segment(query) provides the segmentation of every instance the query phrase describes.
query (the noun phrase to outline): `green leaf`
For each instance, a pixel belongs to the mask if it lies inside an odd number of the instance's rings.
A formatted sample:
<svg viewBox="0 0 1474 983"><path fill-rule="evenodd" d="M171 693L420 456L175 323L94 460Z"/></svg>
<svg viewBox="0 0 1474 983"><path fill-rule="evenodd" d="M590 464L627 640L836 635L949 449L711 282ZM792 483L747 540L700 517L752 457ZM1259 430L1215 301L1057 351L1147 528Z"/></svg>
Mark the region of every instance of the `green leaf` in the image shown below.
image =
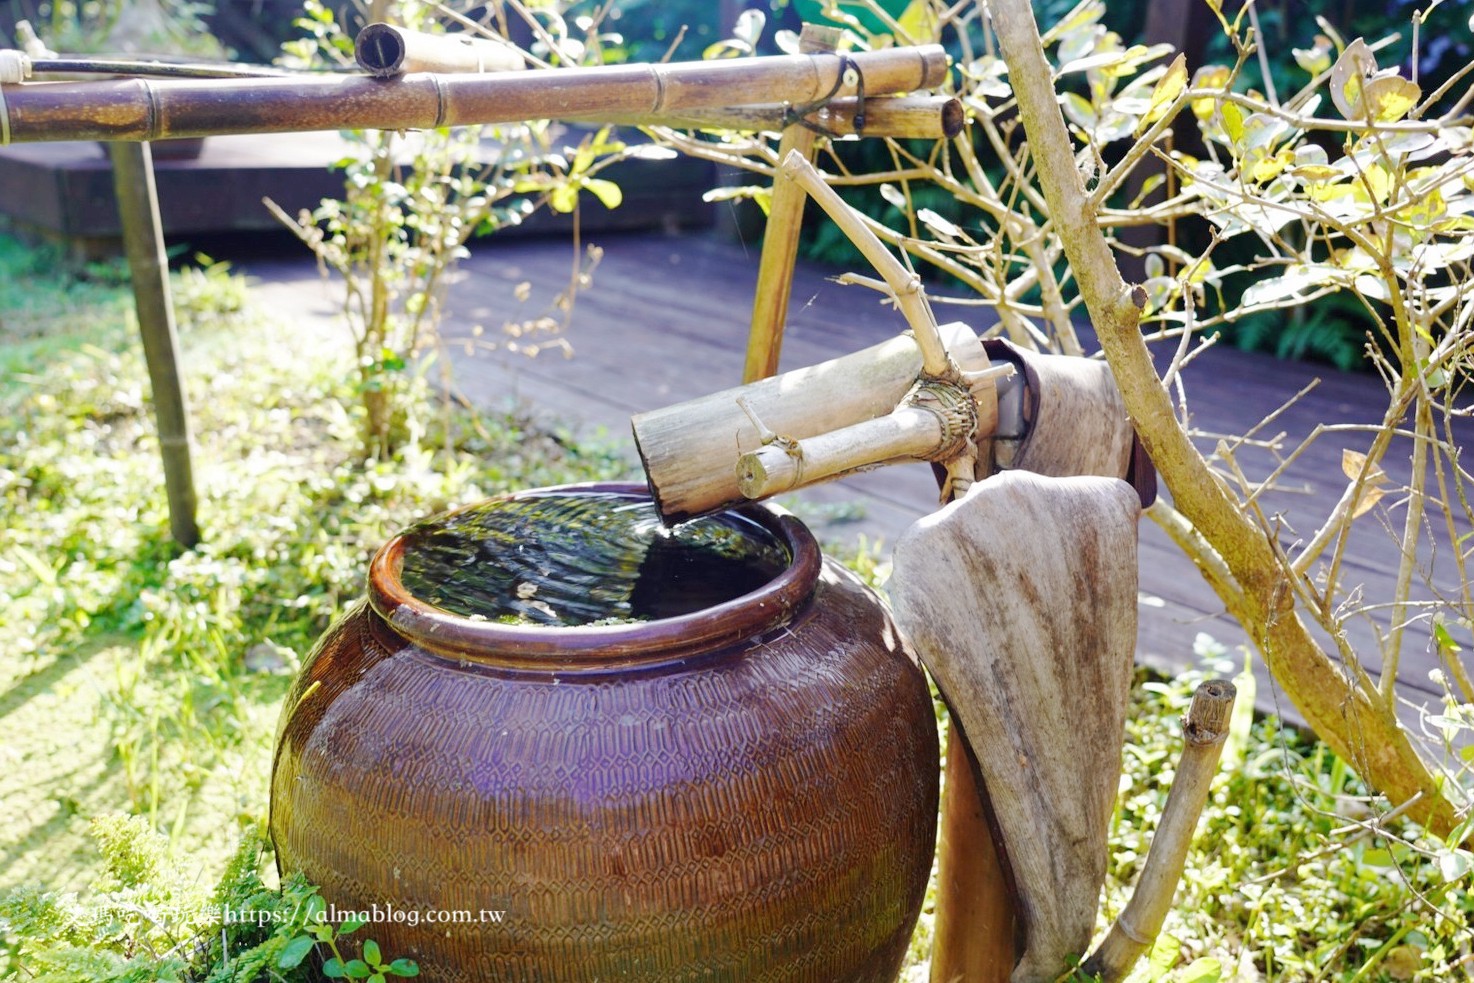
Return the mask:
<svg viewBox="0 0 1474 983"><path fill-rule="evenodd" d="M1377 122L1394 122L1403 118L1417 103L1421 95L1421 88L1412 81L1396 76L1373 78L1362 86L1362 99L1373 120Z"/></svg>
<svg viewBox="0 0 1474 983"><path fill-rule="evenodd" d="M380 948L375 940L366 940L363 944L363 959L371 966L376 967L380 965L382 961Z"/></svg>
<svg viewBox="0 0 1474 983"><path fill-rule="evenodd" d="M1454 883L1464 878L1474 867L1474 854L1467 850L1457 849L1439 852L1439 869L1446 883Z"/></svg>
<svg viewBox="0 0 1474 983"><path fill-rule="evenodd" d="M419 967L415 961L405 958L395 959L390 965L389 970L390 974L405 978L417 977L419 974Z"/></svg>
<svg viewBox="0 0 1474 983"><path fill-rule="evenodd" d="M552 190L549 196L549 205L554 211L565 214L573 212L577 206L578 189L576 185L570 182L558 186Z"/></svg>
<svg viewBox="0 0 1474 983"><path fill-rule="evenodd" d="M323 975L329 978L336 979L341 979L346 977L347 973L341 959L337 957L333 957L325 961L322 968Z"/></svg>
<svg viewBox="0 0 1474 983"><path fill-rule="evenodd" d="M1235 104L1228 101L1221 104L1221 115L1223 120L1225 132L1228 136L1231 143L1236 146L1242 143L1245 131L1243 111Z"/></svg>
<svg viewBox="0 0 1474 983"><path fill-rule="evenodd" d="M1202 90L1225 90L1232 76L1232 71L1228 67L1219 65L1208 65L1199 68L1193 77L1192 88ZM1191 99L1191 108L1195 116L1202 121L1212 117L1219 102L1214 96L1202 96Z"/></svg>
<svg viewBox="0 0 1474 983"><path fill-rule="evenodd" d="M584 182L586 189L596 196L606 208L611 209L619 207L622 202L622 192L619 186L613 182L603 179L591 178Z"/></svg>
<svg viewBox="0 0 1474 983"><path fill-rule="evenodd" d="M1135 131L1138 135L1162 117L1185 88L1187 83L1187 75L1185 54L1179 53L1154 88L1147 113L1140 120Z"/></svg>
<svg viewBox="0 0 1474 983"><path fill-rule="evenodd" d="M357 931L363 927L367 922L361 918L351 918L342 922L337 931L339 935L346 935Z"/></svg>
<svg viewBox="0 0 1474 983"><path fill-rule="evenodd" d="M351 979L366 979L371 975L372 971L365 961L361 959L354 959L347 963L345 967L345 975Z"/></svg>
<svg viewBox="0 0 1474 983"><path fill-rule="evenodd" d="M1222 965L1218 959L1210 957L1201 957L1178 972L1175 977L1175 983L1218 983L1222 978Z"/></svg>
<svg viewBox="0 0 1474 983"><path fill-rule="evenodd" d="M306 935L301 935L292 939L284 946L277 959L278 968L289 969L298 966L312 950L316 940Z"/></svg>
<svg viewBox="0 0 1474 983"><path fill-rule="evenodd" d="M1152 980L1161 980L1176 962L1180 954L1181 944L1178 939L1170 935L1164 933L1158 935L1152 946L1148 960Z"/></svg>

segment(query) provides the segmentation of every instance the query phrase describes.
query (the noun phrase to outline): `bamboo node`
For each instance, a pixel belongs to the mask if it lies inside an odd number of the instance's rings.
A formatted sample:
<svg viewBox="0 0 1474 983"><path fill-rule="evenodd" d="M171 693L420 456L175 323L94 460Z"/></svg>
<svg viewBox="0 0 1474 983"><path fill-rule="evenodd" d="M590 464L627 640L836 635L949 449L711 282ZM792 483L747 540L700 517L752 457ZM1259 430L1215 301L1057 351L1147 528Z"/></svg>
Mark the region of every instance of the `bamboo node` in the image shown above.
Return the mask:
<svg viewBox="0 0 1474 983"><path fill-rule="evenodd" d="M3 86L0 86L0 146L8 146L11 141L10 123L8 106L5 100Z"/></svg>
<svg viewBox="0 0 1474 983"><path fill-rule="evenodd" d="M1123 935L1138 946L1147 947L1153 940L1154 936L1143 934L1133 925L1123 917L1117 920L1114 927Z"/></svg>

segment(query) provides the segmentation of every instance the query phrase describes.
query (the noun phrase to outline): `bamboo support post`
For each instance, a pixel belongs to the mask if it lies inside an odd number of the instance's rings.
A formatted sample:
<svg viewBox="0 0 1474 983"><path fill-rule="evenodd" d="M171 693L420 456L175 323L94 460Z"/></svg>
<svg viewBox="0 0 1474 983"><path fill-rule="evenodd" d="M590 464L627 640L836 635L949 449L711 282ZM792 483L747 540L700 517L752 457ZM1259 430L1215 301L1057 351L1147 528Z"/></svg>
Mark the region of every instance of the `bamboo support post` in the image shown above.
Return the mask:
<svg viewBox="0 0 1474 983"><path fill-rule="evenodd" d="M985 810L985 793L976 779L978 767L956 716L951 714L940 813L933 948L930 963L930 983L1008 983L1017 958L1017 915L1005 865Z"/></svg>
<svg viewBox="0 0 1474 983"><path fill-rule="evenodd" d="M913 331L922 353L923 373L938 378L954 376L946 350L937 331L937 325L918 276L905 268L832 188L827 185L811 163L798 154L790 153L780 161L780 170L812 197L847 235L881 276Z"/></svg>
<svg viewBox="0 0 1474 983"><path fill-rule="evenodd" d="M846 80L846 64L863 78L866 95L886 95L935 88L946 76L947 56L940 46L931 45L846 54L774 56L716 61L449 75L423 73L384 80L363 76L317 76L252 79L147 80L139 79L0 85L0 142L151 140L225 133L249 134L358 128L395 130L581 117L680 114L748 104L806 105L831 98L855 98L859 89Z"/></svg>
<svg viewBox="0 0 1474 983"><path fill-rule="evenodd" d="M760 260L742 381L751 382L777 374L806 197L805 192L781 172L775 175ZM809 162L813 158L817 134L804 125L795 124L785 127L780 140L779 160L795 155ZM813 53L833 52L842 37L841 29L804 24L800 39L801 51Z"/></svg>
<svg viewBox="0 0 1474 983"><path fill-rule="evenodd" d="M156 188L148 143L109 145L122 229L158 429L173 539L187 550L198 544L200 536L196 515L196 496L192 476L190 428L186 401L178 366L178 349Z"/></svg>
<svg viewBox="0 0 1474 983"><path fill-rule="evenodd" d="M1139 880L1128 903L1105 938L1082 966L1086 973L1099 974L1104 983L1123 980L1139 957L1149 948L1160 931L1184 869L1187 852L1218 766L1236 695L1233 684L1225 680L1209 680L1198 687L1184 721L1184 748Z"/></svg>
<svg viewBox="0 0 1474 983"><path fill-rule="evenodd" d="M355 58L360 67L378 77L385 78L418 72L479 73L519 70L525 66L520 52L509 43L467 34L428 34L376 21L364 27L355 38Z"/></svg>

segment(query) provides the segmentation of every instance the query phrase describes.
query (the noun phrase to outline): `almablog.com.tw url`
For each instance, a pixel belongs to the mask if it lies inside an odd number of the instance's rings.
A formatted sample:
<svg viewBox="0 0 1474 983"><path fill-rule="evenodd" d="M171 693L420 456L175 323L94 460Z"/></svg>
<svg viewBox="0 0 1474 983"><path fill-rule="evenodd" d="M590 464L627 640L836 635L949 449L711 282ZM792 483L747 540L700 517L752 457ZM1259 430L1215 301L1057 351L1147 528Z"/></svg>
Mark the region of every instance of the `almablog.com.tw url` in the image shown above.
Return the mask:
<svg viewBox="0 0 1474 983"><path fill-rule="evenodd" d="M508 911L496 909L426 909L406 908L390 903L375 903L365 908L340 909L335 905L316 906L309 916L313 922L339 925L351 922L366 924L401 924L413 927L422 924L466 925L475 924L501 924L507 919ZM282 922L302 921L303 911L277 911L266 909L237 909L225 905L221 912L223 924L252 924L260 926Z"/></svg>

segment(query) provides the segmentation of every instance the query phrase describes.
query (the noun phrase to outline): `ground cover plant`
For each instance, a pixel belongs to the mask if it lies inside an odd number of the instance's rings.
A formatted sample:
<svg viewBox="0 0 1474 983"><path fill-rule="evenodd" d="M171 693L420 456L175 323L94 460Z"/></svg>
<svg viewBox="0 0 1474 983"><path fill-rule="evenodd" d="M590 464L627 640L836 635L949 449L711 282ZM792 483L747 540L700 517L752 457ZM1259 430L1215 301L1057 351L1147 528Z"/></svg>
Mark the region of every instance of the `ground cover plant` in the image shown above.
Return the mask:
<svg viewBox="0 0 1474 983"><path fill-rule="evenodd" d="M182 555L171 545L142 364L127 317L126 288L45 275L45 265L9 240L0 240L0 284L27 283L24 310L51 312L44 322L6 318L4 378L0 386L0 499L6 520L0 570L0 626L12 641L0 669L0 713L5 723L0 885L86 891L87 905L60 908L32 893L10 897L2 973L38 979L37 945L111 952L90 963L59 962L51 979L109 979L136 954L183 956L238 841L257 839L265 810L270 746L286 678L330 619L361 592L368 556L389 534L418 517L510 488L612 476L626 468L615 457L506 417L443 416L393 458L362 466L357 455L358 411L344 366L353 364L347 334L218 313L240 282L209 265L178 282L187 381L193 398L203 545ZM232 865L223 892L245 890L261 856ZM106 848L99 855L88 832L93 820ZM141 853L157 858L140 868L127 858ZM116 907L155 915L119 919ZM107 816L122 813L136 818L124 827ZM425 400L428 415L441 416L438 401Z"/></svg>

